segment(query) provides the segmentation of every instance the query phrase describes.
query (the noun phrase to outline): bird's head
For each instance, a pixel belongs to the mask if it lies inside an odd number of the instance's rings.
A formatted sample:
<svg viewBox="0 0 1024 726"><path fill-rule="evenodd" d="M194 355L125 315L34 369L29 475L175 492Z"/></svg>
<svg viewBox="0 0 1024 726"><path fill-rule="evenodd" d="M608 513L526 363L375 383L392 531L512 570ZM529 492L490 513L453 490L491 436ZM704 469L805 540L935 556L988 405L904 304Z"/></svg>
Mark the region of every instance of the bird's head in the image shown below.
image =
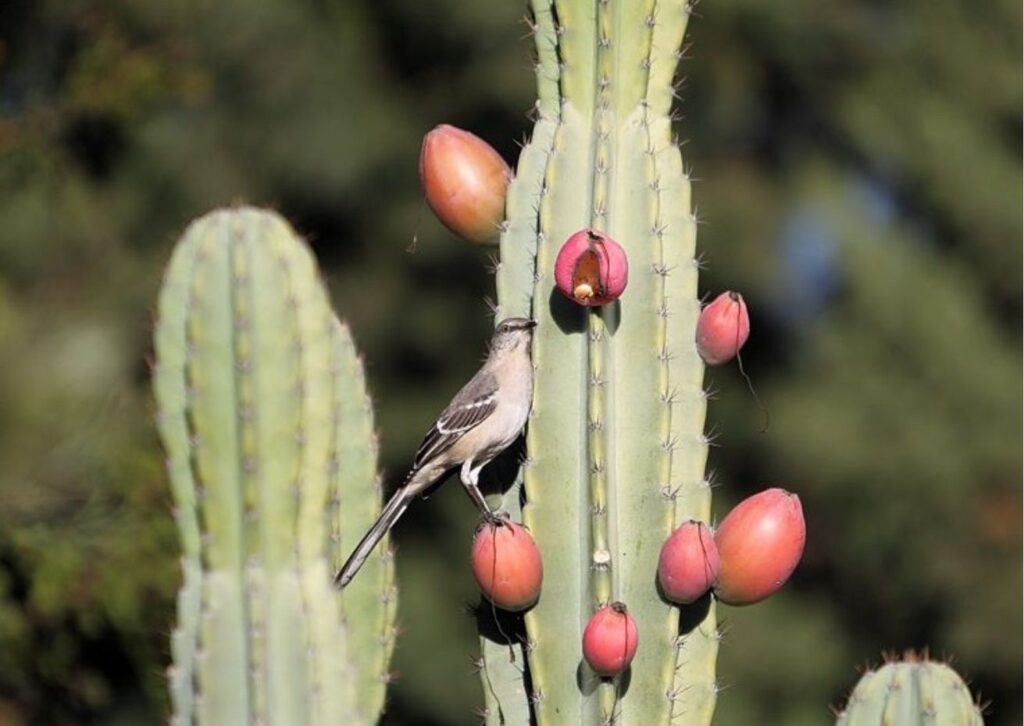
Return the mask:
<svg viewBox="0 0 1024 726"><path fill-rule="evenodd" d="M514 317L502 320L497 326L492 337L490 348L492 353L507 351L522 347L528 347L532 336L533 328L537 325L536 321L526 318Z"/></svg>

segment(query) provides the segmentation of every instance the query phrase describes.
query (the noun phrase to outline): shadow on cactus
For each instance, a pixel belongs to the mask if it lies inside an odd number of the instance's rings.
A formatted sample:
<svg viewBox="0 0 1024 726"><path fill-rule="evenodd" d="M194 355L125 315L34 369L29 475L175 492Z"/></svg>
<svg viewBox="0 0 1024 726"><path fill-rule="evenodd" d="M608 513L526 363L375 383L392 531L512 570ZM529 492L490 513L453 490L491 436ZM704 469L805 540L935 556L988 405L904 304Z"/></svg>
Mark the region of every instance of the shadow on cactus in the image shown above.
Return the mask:
<svg viewBox="0 0 1024 726"><path fill-rule="evenodd" d="M183 585L178 597L178 624L172 635L173 664L169 671L174 723L369 723L382 711L394 635L396 593L390 549L382 547L360 580L342 594L331 583L332 569L381 509L372 413L361 366L348 331L334 316L311 253L279 216L264 210L239 208L214 212L192 223L177 245L162 285L156 327L154 385L159 408L158 423L166 453L182 546Z"/></svg>

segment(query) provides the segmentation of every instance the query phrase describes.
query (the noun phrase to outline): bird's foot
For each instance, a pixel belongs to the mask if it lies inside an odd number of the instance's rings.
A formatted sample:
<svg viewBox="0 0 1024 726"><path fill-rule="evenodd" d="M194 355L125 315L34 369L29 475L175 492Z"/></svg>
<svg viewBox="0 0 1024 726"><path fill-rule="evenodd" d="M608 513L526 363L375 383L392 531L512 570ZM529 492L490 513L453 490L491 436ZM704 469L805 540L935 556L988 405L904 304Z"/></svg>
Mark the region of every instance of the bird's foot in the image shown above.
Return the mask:
<svg viewBox="0 0 1024 726"><path fill-rule="evenodd" d="M508 512L497 510L492 510L487 512L483 515L485 522L493 526L509 526L510 522L510 515Z"/></svg>

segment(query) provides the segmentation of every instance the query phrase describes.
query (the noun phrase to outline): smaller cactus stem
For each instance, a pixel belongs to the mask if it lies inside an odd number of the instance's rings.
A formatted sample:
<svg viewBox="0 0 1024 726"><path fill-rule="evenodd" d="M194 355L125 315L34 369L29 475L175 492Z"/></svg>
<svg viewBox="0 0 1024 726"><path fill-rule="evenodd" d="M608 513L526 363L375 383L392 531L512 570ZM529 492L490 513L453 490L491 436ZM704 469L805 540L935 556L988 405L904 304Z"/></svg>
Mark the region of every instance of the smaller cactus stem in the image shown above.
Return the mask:
<svg viewBox="0 0 1024 726"><path fill-rule="evenodd" d="M280 218L257 209L216 211L193 224L178 244L161 292L154 381L183 544L185 581L178 599L179 624L171 639L175 664L169 671L175 723L349 723L368 719L356 716L357 681L360 662L391 650L380 633L387 628L374 619L356 649L351 630L340 626L338 595L330 586L324 511L339 513L332 488L340 483L354 495L344 508L368 520L376 514L354 505L364 499L368 510L377 504L370 436L337 435L339 422L331 410L340 384L358 392L358 409L343 416L354 428L371 429L361 377L330 375L333 318L310 254ZM357 689L375 703L364 714L376 713L384 699L377 666ZM337 443L349 444L343 460L359 459L362 468L340 475L334 467ZM371 609L392 616L394 596L392 591L372 599Z"/></svg>

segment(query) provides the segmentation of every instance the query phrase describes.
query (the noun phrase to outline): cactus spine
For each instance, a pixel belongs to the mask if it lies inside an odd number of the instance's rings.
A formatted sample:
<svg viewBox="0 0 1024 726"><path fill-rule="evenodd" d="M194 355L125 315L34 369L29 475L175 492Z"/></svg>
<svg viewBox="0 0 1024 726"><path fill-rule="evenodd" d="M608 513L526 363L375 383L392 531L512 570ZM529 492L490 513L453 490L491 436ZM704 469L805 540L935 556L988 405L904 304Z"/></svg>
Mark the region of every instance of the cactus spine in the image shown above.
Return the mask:
<svg viewBox="0 0 1024 726"><path fill-rule="evenodd" d="M525 615L530 707L539 724L669 723L681 716L693 723L709 723L716 696L714 669L718 641L713 608L708 599L679 611L660 598L654 583L660 547L674 527L689 519L708 521L711 493L704 475L708 442L703 434L706 400L702 385L704 367L693 342L698 314L695 219L690 210L690 185L671 134L672 82L690 9L685 0L532 0L538 63L537 121L509 191L497 279L499 318L525 314L539 321L534 340L535 390L522 475L525 494L522 516L544 555L545 581L539 604ZM553 264L560 244L584 226L605 232L624 245L630 261L630 284L619 302L602 308L579 308L554 291ZM599 679L580 660L580 639L584 625L596 608L613 600L625 602L640 628L638 653L629 671L614 682ZM485 674L527 690L526 676L484 638ZM501 722L491 694L488 699L488 718Z"/></svg>
<svg viewBox="0 0 1024 726"><path fill-rule="evenodd" d="M308 723L361 723L374 721L382 708L393 635L395 600L392 565L387 549L366 566L371 570L341 596L330 584L333 565L376 516L380 500L372 417L359 362L347 331L333 315L311 254L282 219L270 212L244 208L212 213L192 223L176 247L161 291L155 341L157 359L154 383L183 550L184 583L178 597L178 625L172 636L171 691L175 724Z"/></svg>
<svg viewBox="0 0 1024 726"><path fill-rule="evenodd" d="M981 711L973 700L967 686L957 673L946 664L908 653L902 661L891 662L876 670L870 670L863 675L848 700L845 709L837 715L837 726L887 726L957 724L968 726L980 726L983 722Z"/></svg>

